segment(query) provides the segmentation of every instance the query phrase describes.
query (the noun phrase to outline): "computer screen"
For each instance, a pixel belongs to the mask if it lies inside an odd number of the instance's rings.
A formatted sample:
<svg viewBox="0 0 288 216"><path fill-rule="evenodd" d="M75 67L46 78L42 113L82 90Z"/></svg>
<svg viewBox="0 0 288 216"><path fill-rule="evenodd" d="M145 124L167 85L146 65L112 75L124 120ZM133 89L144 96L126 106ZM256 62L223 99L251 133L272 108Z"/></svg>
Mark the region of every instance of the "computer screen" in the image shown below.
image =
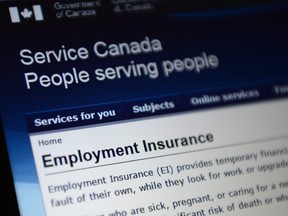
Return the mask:
<svg viewBox="0 0 288 216"><path fill-rule="evenodd" d="M12 175L5 183L7 202L14 202L21 216L64 216L126 216L130 215L193 216L233 215L286 216L288 209L288 44L288 1L245 1L229 3L222 1L116 0L65 0L53 1L2 1L0 11L1 69L0 73L1 119L2 129L1 158L6 159L3 176Z"/></svg>

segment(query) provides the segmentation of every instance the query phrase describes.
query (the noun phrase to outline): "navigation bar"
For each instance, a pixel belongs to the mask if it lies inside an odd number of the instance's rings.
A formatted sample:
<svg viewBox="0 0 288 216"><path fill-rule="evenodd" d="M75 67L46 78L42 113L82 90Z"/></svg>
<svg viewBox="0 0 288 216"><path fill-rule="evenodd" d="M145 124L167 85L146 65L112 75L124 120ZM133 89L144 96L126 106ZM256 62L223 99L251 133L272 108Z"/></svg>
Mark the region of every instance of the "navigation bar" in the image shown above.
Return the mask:
<svg viewBox="0 0 288 216"><path fill-rule="evenodd" d="M77 107L66 109L54 110L45 112L33 113L26 114L28 129L30 133L74 127L103 124L110 122L156 116L186 111L190 111L208 108L222 107L222 106L242 104L274 99L280 98L288 96L288 83L284 84L253 87L249 88L225 89L217 91L201 92L197 93L191 92L179 94L132 100L119 101L107 104L102 104L89 106Z"/></svg>

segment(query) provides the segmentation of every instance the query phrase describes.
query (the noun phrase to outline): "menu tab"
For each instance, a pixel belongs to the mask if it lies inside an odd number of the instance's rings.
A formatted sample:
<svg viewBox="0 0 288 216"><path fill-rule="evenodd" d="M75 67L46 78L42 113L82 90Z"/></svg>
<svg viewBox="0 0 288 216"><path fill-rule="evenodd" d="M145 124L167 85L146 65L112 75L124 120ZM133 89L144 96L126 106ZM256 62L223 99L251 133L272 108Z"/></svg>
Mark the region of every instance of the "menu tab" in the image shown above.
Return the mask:
<svg viewBox="0 0 288 216"><path fill-rule="evenodd" d="M31 132L36 132L48 130L52 130L72 127L103 123L119 120L124 116L123 104L121 103L116 103L100 105L91 106L59 110L37 113L30 113L26 115L28 126Z"/></svg>

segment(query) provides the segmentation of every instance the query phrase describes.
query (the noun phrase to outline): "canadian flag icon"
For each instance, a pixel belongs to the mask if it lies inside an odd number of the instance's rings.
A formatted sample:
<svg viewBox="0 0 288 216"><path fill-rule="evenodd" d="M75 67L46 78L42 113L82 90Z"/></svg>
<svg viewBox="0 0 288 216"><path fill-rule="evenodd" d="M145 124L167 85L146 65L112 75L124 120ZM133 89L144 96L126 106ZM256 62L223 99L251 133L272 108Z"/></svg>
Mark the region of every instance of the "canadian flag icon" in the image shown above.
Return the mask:
<svg viewBox="0 0 288 216"><path fill-rule="evenodd" d="M33 5L31 10L25 7L24 9L19 12L19 11L18 7L9 7L9 11L12 24L13 23L17 23L21 22L21 19L30 19L34 18L37 21L43 21L44 19L42 11L41 5Z"/></svg>

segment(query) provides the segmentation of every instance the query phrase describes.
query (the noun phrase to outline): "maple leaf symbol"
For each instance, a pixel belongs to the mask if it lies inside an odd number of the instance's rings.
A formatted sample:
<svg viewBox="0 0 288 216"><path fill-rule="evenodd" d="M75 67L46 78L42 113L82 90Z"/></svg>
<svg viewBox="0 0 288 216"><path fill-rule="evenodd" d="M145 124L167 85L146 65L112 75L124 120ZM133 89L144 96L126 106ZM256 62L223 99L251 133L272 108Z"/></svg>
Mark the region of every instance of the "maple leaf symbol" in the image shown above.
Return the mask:
<svg viewBox="0 0 288 216"><path fill-rule="evenodd" d="M32 14L32 11L31 11L26 8L24 8L24 9L21 13L21 15L24 16L22 17L27 19L31 18Z"/></svg>

